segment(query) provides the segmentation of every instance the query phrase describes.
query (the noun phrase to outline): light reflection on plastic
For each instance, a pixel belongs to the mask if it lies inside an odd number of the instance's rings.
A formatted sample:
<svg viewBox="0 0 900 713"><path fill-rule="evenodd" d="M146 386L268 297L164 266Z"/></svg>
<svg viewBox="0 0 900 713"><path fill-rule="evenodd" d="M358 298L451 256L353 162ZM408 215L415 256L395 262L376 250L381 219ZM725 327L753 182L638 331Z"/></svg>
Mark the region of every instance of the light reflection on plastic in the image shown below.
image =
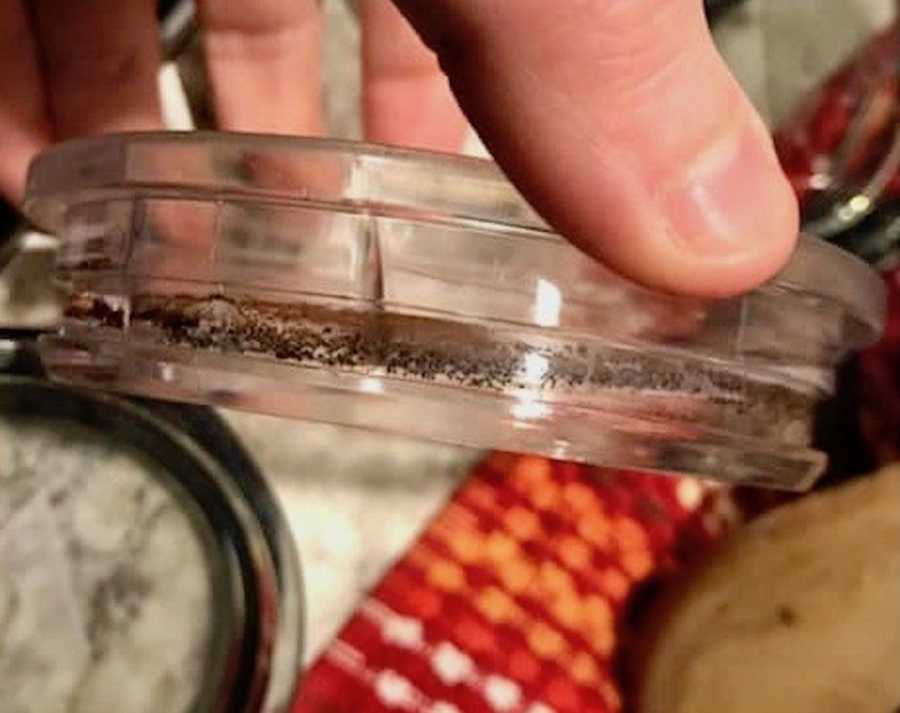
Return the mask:
<svg viewBox="0 0 900 713"><path fill-rule="evenodd" d="M376 394L384 393L384 384L379 378L362 378L359 383L359 390L365 393Z"/></svg>
<svg viewBox="0 0 900 713"><path fill-rule="evenodd" d="M523 391L515 394L516 402L510 408L511 413L516 419L524 421L540 418L549 414L549 408L539 400L540 396L539 391ZM540 386L549 369L549 360L543 355L534 352L525 354L523 368L524 372L523 381L527 384L536 387Z"/></svg>
<svg viewBox="0 0 900 713"><path fill-rule="evenodd" d="M537 282L534 307L534 320L539 326L552 327L559 326L561 308L562 304L562 295L560 289L553 283L543 278L539 278Z"/></svg>
<svg viewBox="0 0 900 713"><path fill-rule="evenodd" d="M529 384L540 385L546 375L549 368L549 362L546 357L536 353L529 353L524 358L524 368L525 372L524 377L525 381Z"/></svg>
<svg viewBox="0 0 900 713"><path fill-rule="evenodd" d="M571 445L568 441L558 439L554 441L550 456L559 460L565 459L569 452Z"/></svg>
<svg viewBox="0 0 900 713"><path fill-rule="evenodd" d="M536 395L529 393L516 396L517 402L510 407L510 411L514 418L521 421L527 421L544 417L550 414L550 408L545 404L539 401Z"/></svg>

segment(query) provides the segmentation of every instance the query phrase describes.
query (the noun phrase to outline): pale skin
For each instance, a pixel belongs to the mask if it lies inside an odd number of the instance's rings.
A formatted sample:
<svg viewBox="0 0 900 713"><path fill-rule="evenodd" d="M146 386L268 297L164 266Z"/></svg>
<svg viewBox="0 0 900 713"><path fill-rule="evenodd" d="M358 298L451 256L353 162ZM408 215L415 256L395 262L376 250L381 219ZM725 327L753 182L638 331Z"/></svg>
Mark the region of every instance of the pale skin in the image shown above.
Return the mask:
<svg viewBox="0 0 900 713"><path fill-rule="evenodd" d="M766 129L717 53L707 29L700 0L395 0L359 0L363 37L365 132L371 141L453 151L460 148L467 118L520 191L568 239L618 272L656 289L702 296L725 296L751 289L774 274L791 255L798 229L798 206L778 165ZM0 0L0 191L15 202L21 200L27 164L36 152L59 140L105 132L158 128L161 122L155 75L160 61L153 1L141 0ZM321 12L316 0L199 0L198 5L218 124L221 129L306 135L322 133L320 65Z"/></svg>

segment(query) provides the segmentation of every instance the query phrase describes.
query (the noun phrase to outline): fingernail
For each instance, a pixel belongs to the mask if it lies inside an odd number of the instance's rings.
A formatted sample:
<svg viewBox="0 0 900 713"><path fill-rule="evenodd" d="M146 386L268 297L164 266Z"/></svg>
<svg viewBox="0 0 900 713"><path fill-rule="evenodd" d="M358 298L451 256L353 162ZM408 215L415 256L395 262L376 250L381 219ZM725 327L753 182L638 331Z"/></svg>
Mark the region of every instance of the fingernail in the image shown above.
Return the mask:
<svg viewBox="0 0 900 713"><path fill-rule="evenodd" d="M767 137L749 122L701 154L663 195L663 209L673 230L689 249L709 257L737 256L760 249L760 242L786 240L784 233L794 229L795 199L779 167Z"/></svg>

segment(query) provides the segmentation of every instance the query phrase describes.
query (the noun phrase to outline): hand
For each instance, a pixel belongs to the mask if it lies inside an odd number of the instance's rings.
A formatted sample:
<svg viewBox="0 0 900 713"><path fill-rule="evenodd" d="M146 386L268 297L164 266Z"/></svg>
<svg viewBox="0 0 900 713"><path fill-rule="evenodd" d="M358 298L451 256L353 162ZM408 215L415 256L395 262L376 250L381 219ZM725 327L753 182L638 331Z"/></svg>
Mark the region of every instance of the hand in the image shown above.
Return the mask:
<svg viewBox="0 0 900 713"><path fill-rule="evenodd" d="M396 0L396 4L436 54L460 105L504 170L536 208L570 240L621 273L655 288L699 295L729 295L751 288L781 268L793 248L798 226L797 204L779 167L765 127L716 52L705 23L701 0ZM50 142L87 134L158 127L161 120L155 82L160 52L151 0L0 0L0 192L20 200L28 160ZM306 134L322 131L319 61L321 18L316 0L200 0L199 9L218 123L224 129ZM358 0L363 31L365 129L369 140L451 150L459 146L466 126L435 60L389 0Z"/></svg>

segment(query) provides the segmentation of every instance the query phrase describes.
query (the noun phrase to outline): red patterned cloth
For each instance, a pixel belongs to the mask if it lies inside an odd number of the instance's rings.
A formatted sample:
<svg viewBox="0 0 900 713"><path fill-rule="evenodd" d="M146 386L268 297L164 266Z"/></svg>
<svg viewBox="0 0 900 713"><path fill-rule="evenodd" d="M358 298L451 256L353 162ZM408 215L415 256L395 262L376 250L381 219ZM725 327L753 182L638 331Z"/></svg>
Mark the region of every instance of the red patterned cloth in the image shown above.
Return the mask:
<svg viewBox="0 0 900 713"><path fill-rule="evenodd" d="M627 636L626 615L631 595L652 578L671 574L690 557L702 551L736 519L723 492L692 479L660 477L592 468L535 457L495 454L481 464L404 557L393 567L306 676L294 713L359 713L397 711L429 713L553 713L622 711L622 693L616 675L616 655L623 636Z"/></svg>

